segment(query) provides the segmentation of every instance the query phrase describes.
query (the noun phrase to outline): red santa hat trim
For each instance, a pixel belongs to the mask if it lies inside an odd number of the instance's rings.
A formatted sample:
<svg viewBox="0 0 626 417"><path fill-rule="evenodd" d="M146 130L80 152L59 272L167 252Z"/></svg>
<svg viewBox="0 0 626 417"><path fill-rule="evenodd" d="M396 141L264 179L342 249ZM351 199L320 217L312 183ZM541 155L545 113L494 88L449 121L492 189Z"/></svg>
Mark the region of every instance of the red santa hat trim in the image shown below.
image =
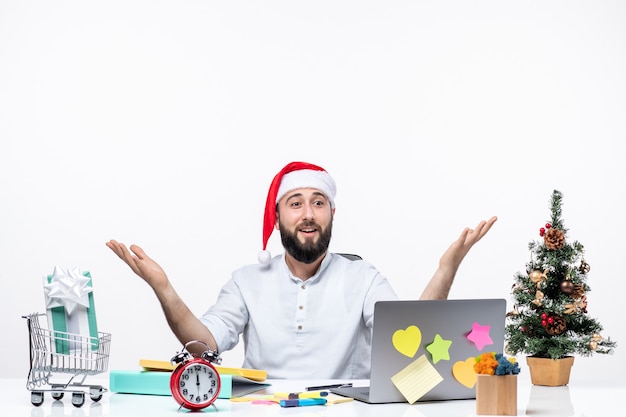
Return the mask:
<svg viewBox="0 0 626 417"><path fill-rule="evenodd" d="M322 168L316 165L304 162L291 162L284 167L274 178L269 188L265 208L263 230L263 249L259 254L259 262L263 264L268 264L271 259L271 255L266 249L268 241L275 227L276 219L276 205L284 195L293 190L301 188L314 188L322 191L329 200L331 207L335 207L334 200L336 193L336 186L332 177Z"/></svg>

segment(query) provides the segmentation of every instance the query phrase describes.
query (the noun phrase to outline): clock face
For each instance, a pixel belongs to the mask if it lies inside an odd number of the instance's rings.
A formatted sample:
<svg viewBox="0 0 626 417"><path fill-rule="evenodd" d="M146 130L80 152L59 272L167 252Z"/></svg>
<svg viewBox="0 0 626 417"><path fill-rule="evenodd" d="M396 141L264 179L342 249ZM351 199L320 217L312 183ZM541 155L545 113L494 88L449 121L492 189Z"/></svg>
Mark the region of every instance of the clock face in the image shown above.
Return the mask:
<svg viewBox="0 0 626 417"><path fill-rule="evenodd" d="M203 361L193 361L184 364L178 369L171 382L171 387L173 395L178 402L186 408L195 409L201 409L213 403L218 396L220 385L219 377L215 369Z"/></svg>

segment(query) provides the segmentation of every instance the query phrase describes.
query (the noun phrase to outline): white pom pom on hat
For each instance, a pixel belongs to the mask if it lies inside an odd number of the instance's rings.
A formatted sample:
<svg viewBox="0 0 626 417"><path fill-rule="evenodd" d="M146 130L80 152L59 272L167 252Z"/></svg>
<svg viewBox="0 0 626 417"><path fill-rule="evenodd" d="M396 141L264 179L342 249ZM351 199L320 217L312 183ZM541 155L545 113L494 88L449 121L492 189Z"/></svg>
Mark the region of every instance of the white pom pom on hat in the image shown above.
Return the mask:
<svg viewBox="0 0 626 417"><path fill-rule="evenodd" d="M263 228L263 250L258 254L258 259L261 264L269 264L271 260L271 254L266 250L268 241L275 227L276 219L276 204L287 192L300 188L314 188L323 192L329 200L331 207L335 206L334 200L336 195L336 185L333 179L326 170L316 165L304 162L291 162L284 167L273 179L269 188L265 208Z"/></svg>

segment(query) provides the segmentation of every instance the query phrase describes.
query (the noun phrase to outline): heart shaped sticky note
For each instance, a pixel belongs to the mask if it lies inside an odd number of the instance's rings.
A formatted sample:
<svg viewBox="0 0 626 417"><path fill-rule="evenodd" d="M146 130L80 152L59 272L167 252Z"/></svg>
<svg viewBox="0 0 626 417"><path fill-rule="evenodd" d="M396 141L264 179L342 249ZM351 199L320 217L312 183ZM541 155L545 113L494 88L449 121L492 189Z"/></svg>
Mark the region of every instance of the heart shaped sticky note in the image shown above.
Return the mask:
<svg viewBox="0 0 626 417"><path fill-rule="evenodd" d="M452 370L453 375L457 381L468 388L473 388L476 382L477 377L474 369L475 357L470 357L463 361L459 361L454 363Z"/></svg>
<svg viewBox="0 0 626 417"><path fill-rule="evenodd" d="M395 331L392 337L392 342L395 349L402 354L411 358L416 354L422 339L421 330L416 326L413 325L408 327L405 330L401 329Z"/></svg>

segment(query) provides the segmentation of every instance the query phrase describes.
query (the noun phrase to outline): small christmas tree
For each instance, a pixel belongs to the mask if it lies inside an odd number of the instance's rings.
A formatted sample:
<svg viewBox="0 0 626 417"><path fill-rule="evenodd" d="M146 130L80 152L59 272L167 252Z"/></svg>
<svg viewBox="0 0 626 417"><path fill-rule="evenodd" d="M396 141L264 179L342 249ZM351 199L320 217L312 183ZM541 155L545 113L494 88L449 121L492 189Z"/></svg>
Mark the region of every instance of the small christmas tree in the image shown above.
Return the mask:
<svg viewBox="0 0 626 417"><path fill-rule="evenodd" d="M539 230L539 234L543 241L530 241L531 260L527 265L527 274L516 272L512 292L515 304L513 310L507 314L506 334L508 354L524 353L530 356L559 359L575 353L585 356L590 356L595 353L606 354L612 353L617 343L601 336L602 326L588 314L586 294L591 290L586 282L590 267L583 257L584 246L577 241L568 242L566 229L561 218L562 194L554 189L551 199L551 221Z"/></svg>

